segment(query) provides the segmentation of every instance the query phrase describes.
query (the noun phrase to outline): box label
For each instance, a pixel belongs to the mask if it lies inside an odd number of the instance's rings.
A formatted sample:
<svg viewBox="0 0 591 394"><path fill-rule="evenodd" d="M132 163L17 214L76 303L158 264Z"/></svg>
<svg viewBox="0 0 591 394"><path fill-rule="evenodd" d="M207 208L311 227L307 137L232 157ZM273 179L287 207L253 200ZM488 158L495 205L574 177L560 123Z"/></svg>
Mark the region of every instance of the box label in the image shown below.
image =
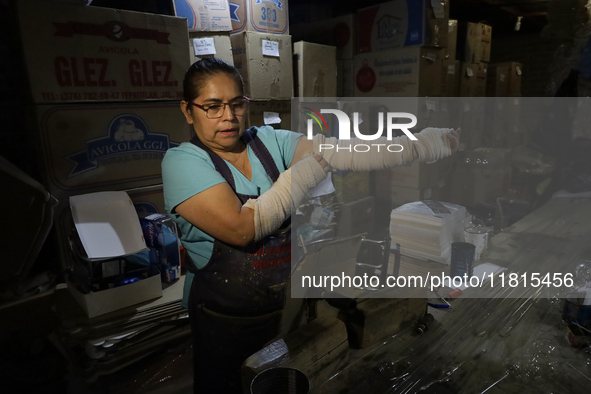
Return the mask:
<svg viewBox="0 0 591 394"><path fill-rule="evenodd" d="M195 54L195 56L212 55L216 55L216 50L213 37L206 37L204 38L194 38L193 43Z"/></svg>
<svg viewBox="0 0 591 394"><path fill-rule="evenodd" d="M275 41L266 40L262 40L262 54L266 56L269 56L280 57L279 50L279 43Z"/></svg>

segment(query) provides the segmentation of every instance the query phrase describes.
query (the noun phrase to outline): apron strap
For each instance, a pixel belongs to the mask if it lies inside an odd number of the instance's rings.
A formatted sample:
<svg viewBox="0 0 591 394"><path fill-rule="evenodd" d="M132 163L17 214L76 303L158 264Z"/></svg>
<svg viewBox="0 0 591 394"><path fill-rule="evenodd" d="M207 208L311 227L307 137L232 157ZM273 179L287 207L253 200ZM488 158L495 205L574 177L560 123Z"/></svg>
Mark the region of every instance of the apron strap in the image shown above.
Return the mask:
<svg viewBox="0 0 591 394"><path fill-rule="evenodd" d="M248 129L243 132L242 138L245 142L253 151L255 155L260 161L268 176L272 179L273 183L277 181L280 173L270 153L262 141L258 138L256 129ZM190 142L207 152L215 166L216 171L218 171L228 183L237 195L234 178L228 164L218 155L200 141L195 133Z"/></svg>

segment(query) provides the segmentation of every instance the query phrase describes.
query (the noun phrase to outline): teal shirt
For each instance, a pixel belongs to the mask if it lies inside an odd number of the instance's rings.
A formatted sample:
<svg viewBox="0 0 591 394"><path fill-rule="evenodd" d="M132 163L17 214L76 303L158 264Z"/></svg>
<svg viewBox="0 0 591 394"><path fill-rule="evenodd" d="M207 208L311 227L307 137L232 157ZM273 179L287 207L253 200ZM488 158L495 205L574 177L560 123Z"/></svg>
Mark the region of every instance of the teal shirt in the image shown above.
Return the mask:
<svg viewBox="0 0 591 394"><path fill-rule="evenodd" d="M190 142L186 142L175 148L168 149L162 163L162 174L165 204L165 208L182 233L181 242L198 268L202 268L209 262L213 248L214 238L199 229L191 224L175 212L174 208L191 197L217 184L226 182L222 176L215 170L215 166L207 153ZM254 127L257 131L257 135L265 145L274 160L279 172L284 172L290 165L301 134L285 130L276 130L269 126L258 128ZM249 195L259 195L270 189L273 183L266 173L261 163L249 146L247 150L252 170L252 181L248 180L245 176L232 165L226 161L233 175L238 193ZM193 274L187 273L183 297L182 306L186 307Z"/></svg>

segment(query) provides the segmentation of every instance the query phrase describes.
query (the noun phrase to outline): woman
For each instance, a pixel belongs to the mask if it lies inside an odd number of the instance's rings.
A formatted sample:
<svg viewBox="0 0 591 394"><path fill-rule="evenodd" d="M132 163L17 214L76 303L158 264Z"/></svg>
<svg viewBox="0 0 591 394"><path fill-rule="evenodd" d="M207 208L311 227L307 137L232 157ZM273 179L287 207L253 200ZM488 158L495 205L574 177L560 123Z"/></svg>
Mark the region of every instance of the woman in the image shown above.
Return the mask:
<svg viewBox="0 0 591 394"><path fill-rule="evenodd" d="M382 159L378 162L346 156L346 152L332 154L329 162L317 153L319 144L329 142L320 136L311 141L296 133L264 127L244 130L248 99L244 97L242 78L234 67L218 59L208 58L191 65L184 79L184 98L180 108L196 134L192 140L168 151L162 165L166 208L181 230L181 240L190 257L189 266L193 275L187 275L184 301L188 307L194 340L194 392L212 393L241 392L239 369L242 362L277 334L284 297L283 288L290 272L290 245L289 220L291 209L300 203L307 192L323 180L331 167L338 169L384 168L415 159L433 160L452 153L459 143L458 132L451 130L419 133L419 148L412 146L402 157ZM280 263L268 268L254 264L257 255L267 254L271 249Z"/></svg>

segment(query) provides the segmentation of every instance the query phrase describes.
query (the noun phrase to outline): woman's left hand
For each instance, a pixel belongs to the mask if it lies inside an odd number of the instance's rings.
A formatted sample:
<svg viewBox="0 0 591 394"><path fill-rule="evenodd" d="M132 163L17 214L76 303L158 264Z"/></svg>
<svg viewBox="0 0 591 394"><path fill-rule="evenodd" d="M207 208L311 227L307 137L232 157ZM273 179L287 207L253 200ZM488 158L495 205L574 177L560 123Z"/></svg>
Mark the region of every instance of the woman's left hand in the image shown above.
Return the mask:
<svg viewBox="0 0 591 394"><path fill-rule="evenodd" d="M460 142L461 130L461 128L456 129L458 130L453 130L446 135L446 136L449 140L452 153L454 153L458 150Z"/></svg>

